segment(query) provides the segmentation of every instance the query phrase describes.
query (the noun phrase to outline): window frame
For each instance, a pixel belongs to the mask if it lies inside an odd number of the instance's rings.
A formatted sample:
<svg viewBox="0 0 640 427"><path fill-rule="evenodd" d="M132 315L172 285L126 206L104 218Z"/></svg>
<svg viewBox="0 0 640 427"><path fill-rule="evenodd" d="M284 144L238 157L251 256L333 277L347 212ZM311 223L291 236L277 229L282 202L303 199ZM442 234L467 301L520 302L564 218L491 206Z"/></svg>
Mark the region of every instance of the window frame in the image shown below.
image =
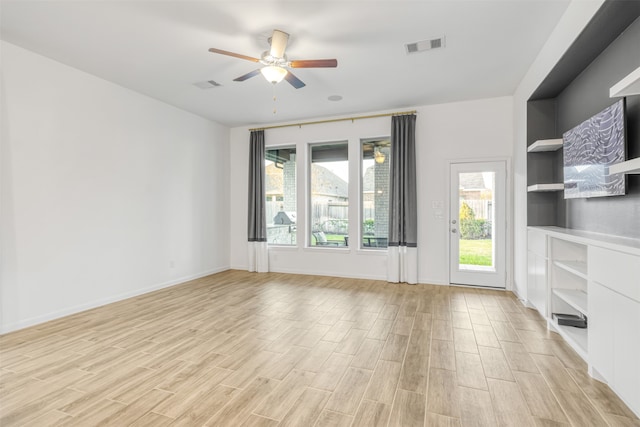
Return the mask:
<svg viewBox="0 0 640 427"><path fill-rule="evenodd" d="M299 162L298 158L299 158L298 148L296 144L289 143L287 144L265 146L265 155L264 162L268 161L266 157L268 151L291 149L295 151L296 158L295 163L295 196L296 206L295 210L296 218L296 228L295 233L296 241L294 244L280 243L270 243L267 236L267 246L274 248L296 248L300 246L298 228L299 230L299 208L298 197L299 191L298 186ZM267 181L266 172L266 163L265 166L265 204L266 202L266 179ZM269 226L269 222L267 222L267 229ZM283 198L284 196L284 187L283 189ZM283 181L283 188L284 186L284 179Z"/></svg>
<svg viewBox="0 0 640 427"><path fill-rule="evenodd" d="M352 167L349 157L350 145L349 139L339 139L337 140L310 142L306 144L307 158L306 164L307 168L306 179L306 187L305 191L307 203L306 204L306 229L305 246L307 249L324 251L324 250L335 251L348 251L352 248L348 243L345 245L312 245L313 233L313 196L312 192L313 154L313 148L319 146L342 145L346 147L347 156L346 160L348 168L348 177ZM350 235L351 229L349 222L349 213L352 208L349 198L350 180L347 180L347 199L348 203L347 210L347 237Z"/></svg>
<svg viewBox="0 0 640 427"><path fill-rule="evenodd" d="M360 138L358 147L359 153L359 211L358 250L379 252L384 251L386 252L388 248L388 240L387 242L387 246L380 247L376 246L364 246L364 240L365 236L364 223L365 220L364 215L365 206L364 193L364 180L365 176L364 157L364 144L380 141L389 141L389 147L391 147L391 136L381 136L379 137L374 137ZM388 157L390 162L391 154L391 149L389 149ZM389 184L390 182L390 173L389 175Z"/></svg>

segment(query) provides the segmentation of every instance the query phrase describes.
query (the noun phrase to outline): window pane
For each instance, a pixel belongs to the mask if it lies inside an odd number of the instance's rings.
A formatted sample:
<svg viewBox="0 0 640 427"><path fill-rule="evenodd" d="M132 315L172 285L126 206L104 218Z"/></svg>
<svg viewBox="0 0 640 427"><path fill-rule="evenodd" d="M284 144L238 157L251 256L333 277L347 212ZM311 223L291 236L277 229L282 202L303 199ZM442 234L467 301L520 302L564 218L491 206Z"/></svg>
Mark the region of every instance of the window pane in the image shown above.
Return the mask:
<svg viewBox="0 0 640 427"><path fill-rule="evenodd" d="M310 146L311 158L311 191L310 246L343 247L348 246L348 175L349 171L348 156L348 146L346 142Z"/></svg>
<svg viewBox="0 0 640 427"><path fill-rule="evenodd" d="M267 239L268 244L287 245L296 245L296 148L279 148L277 149L266 149L265 166Z"/></svg>
<svg viewBox="0 0 640 427"><path fill-rule="evenodd" d="M390 143L389 138L384 139L368 140L362 142L362 238L361 247L367 249L387 248L388 242L389 196L390 152Z"/></svg>
<svg viewBox="0 0 640 427"><path fill-rule="evenodd" d="M459 173L459 207L459 264L460 270L495 271L494 253L495 251L493 226L494 222L495 188L495 172L463 173Z"/></svg>

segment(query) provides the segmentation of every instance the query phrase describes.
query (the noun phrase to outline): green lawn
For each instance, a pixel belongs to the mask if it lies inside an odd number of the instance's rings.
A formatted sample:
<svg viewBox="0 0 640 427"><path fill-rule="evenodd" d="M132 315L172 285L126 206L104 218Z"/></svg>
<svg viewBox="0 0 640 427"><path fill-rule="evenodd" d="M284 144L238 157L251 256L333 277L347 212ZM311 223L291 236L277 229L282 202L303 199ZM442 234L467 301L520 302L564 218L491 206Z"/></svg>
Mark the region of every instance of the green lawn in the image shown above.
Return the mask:
<svg viewBox="0 0 640 427"><path fill-rule="evenodd" d="M459 263L465 265L492 266L492 239L478 240L465 240L461 239L459 247L460 253L460 258ZM337 243L338 245L343 246L344 239L343 235L326 234L326 238L333 245ZM316 244L315 240L312 236L312 245Z"/></svg>
<svg viewBox="0 0 640 427"><path fill-rule="evenodd" d="M459 242L460 259L458 263L467 265L492 266L492 239L478 240L461 240Z"/></svg>

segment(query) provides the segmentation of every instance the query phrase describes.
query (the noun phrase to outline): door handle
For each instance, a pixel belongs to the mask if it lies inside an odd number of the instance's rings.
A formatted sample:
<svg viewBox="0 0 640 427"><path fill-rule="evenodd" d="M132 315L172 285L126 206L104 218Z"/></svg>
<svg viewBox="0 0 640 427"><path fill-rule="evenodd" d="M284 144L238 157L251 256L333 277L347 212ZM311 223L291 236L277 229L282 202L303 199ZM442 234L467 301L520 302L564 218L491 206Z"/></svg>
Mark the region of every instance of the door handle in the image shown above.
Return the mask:
<svg viewBox="0 0 640 427"><path fill-rule="evenodd" d="M453 229L452 227L451 232L455 234L457 230L454 228Z"/></svg>

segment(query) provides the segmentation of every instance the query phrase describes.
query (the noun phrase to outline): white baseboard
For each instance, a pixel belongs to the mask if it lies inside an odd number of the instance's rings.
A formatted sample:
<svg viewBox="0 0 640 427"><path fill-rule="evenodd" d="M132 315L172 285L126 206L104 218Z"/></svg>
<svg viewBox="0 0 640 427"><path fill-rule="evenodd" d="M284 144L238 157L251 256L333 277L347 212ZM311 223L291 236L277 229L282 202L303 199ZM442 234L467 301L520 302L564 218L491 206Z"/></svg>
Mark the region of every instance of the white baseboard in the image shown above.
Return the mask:
<svg viewBox="0 0 640 427"><path fill-rule="evenodd" d="M327 270L319 271L302 270L290 269L272 269L269 271L276 273L296 274L305 275L325 276L330 277L350 278L361 279L378 280L382 280L386 281L386 276L369 275L353 274L338 274L334 273L328 274Z"/></svg>
<svg viewBox="0 0 640 427"><path fill-rule="evenodd" d="M512 292L516 297L519 300L526 306L530 308L533 308L533 305L530 304L527 299L522 297L515 286L511 286L510 290L509 288L508 290Z"/></svg>
<svg viewBox="0 0 640 427"><path fill-rule="evenodd" d="M386 275L373 275L351 274L339 274L332 272L327 272L327 270L318 271L312 270L304 270L285 268L277 268L273 269L269 272L290 274L311 275L330 277L353 278L358 279L381 280L386 281L387 279ZM443 281L420 278L418 281L419 284L427 284L434 285L449 286L449 283ZM247 270L247 266L241 266L235 265L230 267L231 269L238 270Z"/></svg>
<svg viewBox="0 0 640 427"><path fill-rule="evenodd" d="M447 286L451 285L448 282L439 280L424 278L419 278L418 281L419 284L437 285L442 286Z"/></svg>
<svg viewBox="0 0 640 427"><path fill-rule="evenodd" d="M162 283L112 296L66 308L45 314L2 325L0 328L0 334L4 334L40 324L46 322L102 306L119 301L180 284L189 281L228 270L230 268L225 266L186 276L168 281Z"/></svg>

